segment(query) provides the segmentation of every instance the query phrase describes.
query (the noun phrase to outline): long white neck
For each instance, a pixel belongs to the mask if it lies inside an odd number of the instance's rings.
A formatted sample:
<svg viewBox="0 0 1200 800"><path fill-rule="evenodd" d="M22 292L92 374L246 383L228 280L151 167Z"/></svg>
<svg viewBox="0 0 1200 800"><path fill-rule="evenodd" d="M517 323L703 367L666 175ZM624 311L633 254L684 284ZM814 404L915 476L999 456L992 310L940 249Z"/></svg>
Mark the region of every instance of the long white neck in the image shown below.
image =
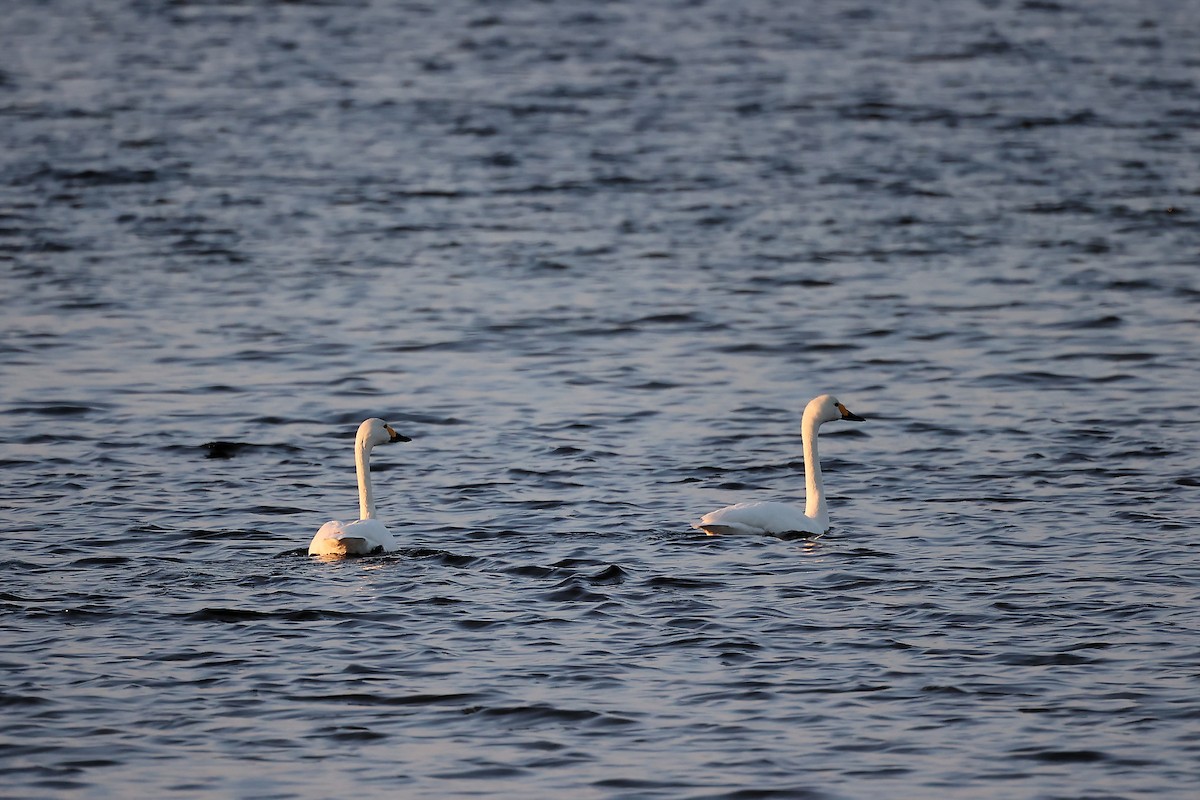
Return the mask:
<svg viewBox="0 0 1200 800"><path fill-rule="evenodd" d="M823 528L828 528L829 518L823 488L823 483L817 443L819 422L816 416L806 414L803 419L802 430L803 455L806 483L806 493L805 516L816 521Z"/></svg>
<svg viewBox="0 0 1200 800"><path fill-rule="evenodd" d="M369 457L371 445L360 437L355 443L355 461L359 492L360 510L360 519L374 519L376 514L370 470Z"/></svg>

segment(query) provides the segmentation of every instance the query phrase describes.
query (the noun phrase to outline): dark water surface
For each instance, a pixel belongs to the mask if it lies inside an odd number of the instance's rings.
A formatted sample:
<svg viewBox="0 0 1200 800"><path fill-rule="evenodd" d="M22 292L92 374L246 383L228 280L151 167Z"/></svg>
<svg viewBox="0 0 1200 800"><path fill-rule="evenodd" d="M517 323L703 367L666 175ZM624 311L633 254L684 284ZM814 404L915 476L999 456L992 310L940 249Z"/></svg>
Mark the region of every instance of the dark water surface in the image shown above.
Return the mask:
<svg viewBox="0 0 1200 800"><path fill-rule="evenodd" d="M1195 3L1169 1L627 2L86 2L5 3L0 19L0 677L0 795L10 797L1185 798L1200 784L1200 21ZM829 390L869 422L828 425L821 440L834 529L816 541L702 537L688 527L701 513L740 499L803 499L798 417L806 400ZM353 428L378 414L414 440L376 452L380 515L406 545L398 554L333 564L307 558L303 549L322 521L354 516Z"/></svg>

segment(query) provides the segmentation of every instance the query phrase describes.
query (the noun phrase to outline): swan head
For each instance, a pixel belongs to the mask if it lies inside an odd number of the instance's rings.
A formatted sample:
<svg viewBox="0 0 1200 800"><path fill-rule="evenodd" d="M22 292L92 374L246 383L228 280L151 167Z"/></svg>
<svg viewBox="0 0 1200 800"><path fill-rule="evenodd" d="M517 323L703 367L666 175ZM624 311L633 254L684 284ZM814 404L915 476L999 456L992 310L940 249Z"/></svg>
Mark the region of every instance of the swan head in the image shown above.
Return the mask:
<svg viewBox="0 0 1200 800"><path fill-rule="evenodd" d="M384 420L377 418L369 418L360 425L356 438L360 444L370 447L381 444L400 442L410 442L410 438L398 433Z"/></svg>
<svg viewBox="0 0 1200 800"><path fill-rule="evenodd" d="M804 416L808 418L814 418L818 424L836 420L859 421L865 421L865 418L853 413L833 396L828 394L824 394L815 398L809 402L805 409Z"/></svg>

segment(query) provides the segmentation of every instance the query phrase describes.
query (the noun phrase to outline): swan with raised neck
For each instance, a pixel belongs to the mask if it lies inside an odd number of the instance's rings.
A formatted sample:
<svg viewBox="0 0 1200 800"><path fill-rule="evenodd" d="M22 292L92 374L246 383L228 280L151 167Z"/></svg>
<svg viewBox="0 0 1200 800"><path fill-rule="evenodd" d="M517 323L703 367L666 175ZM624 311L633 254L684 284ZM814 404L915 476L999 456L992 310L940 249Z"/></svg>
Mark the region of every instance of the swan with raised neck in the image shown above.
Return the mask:
<svg viewBox="0 0 1200 800"><path fill-rule="evenodd" d="M355 441L355 463L359 495L360 519L347 523L336 519L323 524L310 543L308 554L328 556L363 555L379 552L387 552L397 548L397 543L389 531L377 518L375 498L370 469L370 453L376 445L412 441L409 437L401 435L382 419L370 417L359 425Z"/></svg>
<svg viewBox="0 0 1200 800"><path fill-rule="evenodd" d="M790 504L770 501L741 503L716 510L705 515L692 526L711 535L733 533L766 534L819 534L829 530L830 524L818 451L818 432L823 423L838 420L865 421L863 417L854 414L832 395L824 394L813 399L805 406L801 428L806 498L804 511Z"/></svg>

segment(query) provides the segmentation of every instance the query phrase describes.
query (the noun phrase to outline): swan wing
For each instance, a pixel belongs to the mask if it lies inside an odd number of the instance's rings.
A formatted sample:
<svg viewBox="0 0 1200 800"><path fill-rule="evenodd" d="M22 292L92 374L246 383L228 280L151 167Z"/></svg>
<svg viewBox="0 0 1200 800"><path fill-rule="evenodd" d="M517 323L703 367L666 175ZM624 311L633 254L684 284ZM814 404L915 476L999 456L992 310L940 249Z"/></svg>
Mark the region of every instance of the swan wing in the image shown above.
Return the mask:
<svg viewBox="0 0 1200 800"><path fill-rule="evenodd" d="M318 531L309 545L309 555L366 555L378 552L388 552L396 549L396 542L385 526L375 518L346 523L335 520L325 523Z"/></svg>
<svg viewBox="0 0 1200 800"><path fill-rule="evenodd" d="M693 527L711 535L726 534L749 534L824 533L821 525L815 520L806 516L801 509L785 503L773 502L747 502L726 507L707 513Z"/></svg>

